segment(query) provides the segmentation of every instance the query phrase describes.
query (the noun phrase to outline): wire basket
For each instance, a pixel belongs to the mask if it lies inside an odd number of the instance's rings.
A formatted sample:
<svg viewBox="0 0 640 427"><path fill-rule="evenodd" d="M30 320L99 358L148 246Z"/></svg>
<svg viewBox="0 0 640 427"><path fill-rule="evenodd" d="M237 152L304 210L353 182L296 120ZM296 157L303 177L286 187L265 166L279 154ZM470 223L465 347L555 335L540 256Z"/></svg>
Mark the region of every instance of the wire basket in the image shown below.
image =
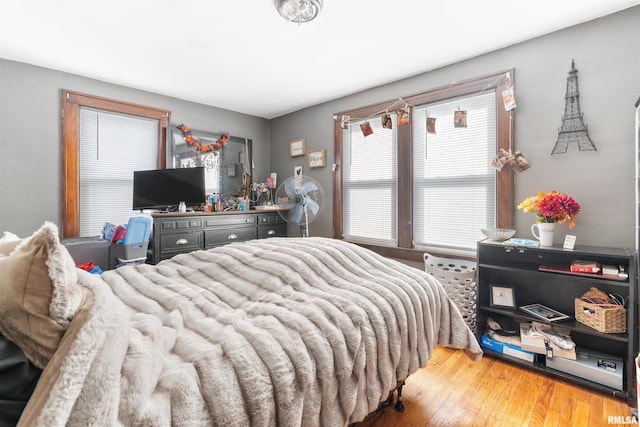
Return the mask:
<svg viewBox="0 0 640 427"><path fill-rule="evenodd" d="M575 317L577 321L601 332L606 333L626 333L626 318L627 320L626 310L623 306L614 304L596 304L577 297L575 300Z"/></svg>

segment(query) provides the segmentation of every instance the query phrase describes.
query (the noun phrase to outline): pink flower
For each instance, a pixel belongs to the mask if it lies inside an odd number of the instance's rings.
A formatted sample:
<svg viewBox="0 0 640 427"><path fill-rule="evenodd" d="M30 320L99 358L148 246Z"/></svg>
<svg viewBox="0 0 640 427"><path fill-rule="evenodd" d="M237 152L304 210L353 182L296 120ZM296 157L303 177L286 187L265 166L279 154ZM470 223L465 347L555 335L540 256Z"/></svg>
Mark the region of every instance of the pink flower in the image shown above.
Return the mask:
<svg viewBox="0 0 640 427"><path fill-rule="evenodd" d="M580 205L571 197L565 194L560 193L555 190L547 193L540 192L535 196L529 197L517 206L525 212L531 212L537 215L537 223L563 223L569 219L569 229L575 227L575 217L580 211Z"/></svg>

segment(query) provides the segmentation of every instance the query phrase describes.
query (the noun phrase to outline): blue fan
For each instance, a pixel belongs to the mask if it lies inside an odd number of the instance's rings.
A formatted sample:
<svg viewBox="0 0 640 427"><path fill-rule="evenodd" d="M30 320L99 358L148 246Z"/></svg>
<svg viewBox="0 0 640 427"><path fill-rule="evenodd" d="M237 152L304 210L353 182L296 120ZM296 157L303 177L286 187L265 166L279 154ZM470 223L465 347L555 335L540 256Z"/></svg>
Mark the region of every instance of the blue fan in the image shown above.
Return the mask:
<svg viewBox="0 0 640 427"><path fill-rule="evenodd" d="M324 206L324 193L321 187L317 181L309 177L302 175L288 177L279 187L276 194L280 214L286 221L301 226L301 235L308 238L308 224L317 218Z"/></svg>

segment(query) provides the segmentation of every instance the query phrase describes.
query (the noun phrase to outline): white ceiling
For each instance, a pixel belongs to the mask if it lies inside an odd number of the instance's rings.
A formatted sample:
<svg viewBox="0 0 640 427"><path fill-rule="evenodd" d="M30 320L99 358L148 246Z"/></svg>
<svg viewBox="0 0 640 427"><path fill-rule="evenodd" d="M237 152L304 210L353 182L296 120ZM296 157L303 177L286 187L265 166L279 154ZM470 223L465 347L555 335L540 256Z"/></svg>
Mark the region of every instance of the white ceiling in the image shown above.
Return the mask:
<svg viewBox="0 0 640 427"><path fill-rule="evenodd" d="M404 0L324 0L324 9L316 20L302 25L286 22L277 14L273 0L0 0L0 57L59 70L131 87L266 118L273 118L306 107L437 68L640 4L640 0L460 0L452 1Z"/></svg>

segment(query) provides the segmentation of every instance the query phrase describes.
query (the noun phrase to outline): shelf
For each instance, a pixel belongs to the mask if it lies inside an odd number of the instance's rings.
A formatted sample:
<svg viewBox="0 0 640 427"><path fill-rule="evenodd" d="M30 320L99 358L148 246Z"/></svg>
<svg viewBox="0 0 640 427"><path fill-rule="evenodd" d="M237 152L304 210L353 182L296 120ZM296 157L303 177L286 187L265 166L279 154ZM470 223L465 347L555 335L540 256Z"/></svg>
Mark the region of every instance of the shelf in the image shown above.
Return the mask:
<svg viewBox="0 0 640 427"><path fill-rule="evenodd" d="M544 362L538 360L531 362L491 350L483 347L482 349L485 355L510 362L516 364L525 366L534 371L544 373L544 374L571 381L579 384L611 395L619 399L628 400L629 396L627 392L615 389L589 380L547 367ZM544 355L538 355L540 359L544 359Z"/></svg>
<svg viewBox="0 0 640 427"><path fill-rule="evenodd" d="M486 312L490 312L522 320L522 321L529 322L535 321L541 323L547 323L564 327L576 332L612 340L623 342L629 342L629 338L628 333L620 334L607 334L598 331L573 319L554 322L546 322L539 318L529 315L522 311L486 306L479 306L479 309Z"/></svg>
<svg viewBox="0 0 640 427"><path fill-rule="evenodd" d="M583 348L610 354L624 361L623 391L619 391L597 383L546 367L544 355L540 355L539 362L529 362L498 353L489 353L508 361L627 399L629 405L636 405L636 391L635 358L638 353L638 310L636 254L624 248L578 247L571 251L558 246L541 248L510 246L499 243L480 241L478 245L477 274L477 302L479 323L491 316L504 316L518 323L531 322L543 322L568 329L576 344ZM538 318L516 308L490 307L491 286L495 284L512 287L517 307L533 303L540 303L571 316L575 315L575 299L594 286L606 292L619 294L625 298L627 314L627 332L619 334L606 334L579 322L573 318L555 322L549 322ZM576 259L596 262L602 265L622 265L627 269L628 278L570 271L570 266ZM479 325L479 329L483 329L485 325Z"/></svg>
<svg viewBox="0 0 640 427"><path fill-rule="evenodd" d="M507 266L492 264L480 264L477 266L487 270L498 270L512 272L516 272L519 274L525 274L538 275L547 277L552 276L556 276L560 277L565 276L570 276L575 280L581 281L585 283L594 283L594 280L605 285L617 287L629 288L629 279L620 278L612 276L605 276L596 274L584 273L573 273L569 272L563 273L562 271L546 269L542 269L541 266L519 265L515 263Z"/></svg>
<svg viewBox="0 0 640 427"><path fill-rule="evenodd" d="M570 265L539 265L539 271L562 274L573 276L587 277L591 278L595 278L601 280L607 280L623 282L628 282L628 278L616 276L605 275L596 273L578 272L574 272L570 270Z"/></svg>

